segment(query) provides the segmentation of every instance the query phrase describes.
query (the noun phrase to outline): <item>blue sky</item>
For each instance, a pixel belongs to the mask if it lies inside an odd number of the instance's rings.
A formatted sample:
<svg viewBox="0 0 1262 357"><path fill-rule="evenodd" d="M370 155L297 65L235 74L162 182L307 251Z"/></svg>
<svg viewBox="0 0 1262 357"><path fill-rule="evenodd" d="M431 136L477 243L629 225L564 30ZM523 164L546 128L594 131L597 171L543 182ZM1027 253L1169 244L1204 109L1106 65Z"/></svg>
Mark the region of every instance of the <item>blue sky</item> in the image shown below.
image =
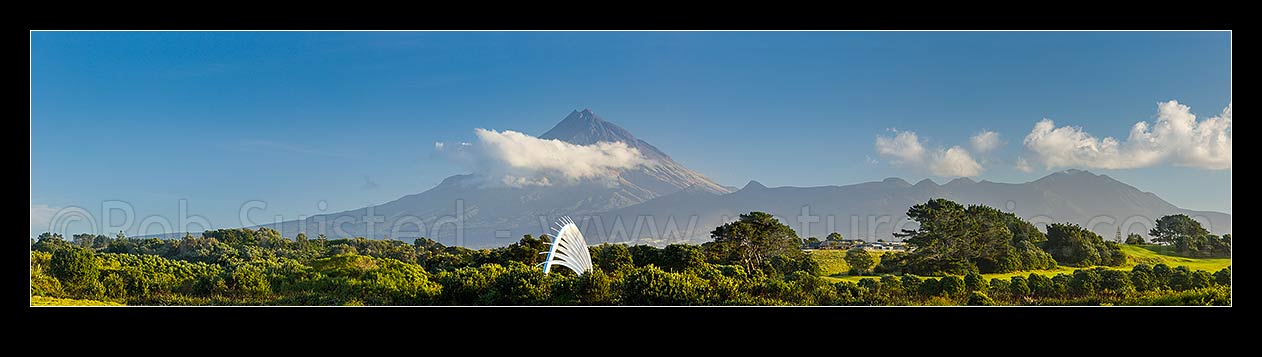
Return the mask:
<svg viewBox="0 0 1262 357"><path fill-rule="evenodd" d="M973 179L1022 183L1064 168L1016 170L1016 159L1031 156L1021 142L1041 118L1053 119L1056 127L1070 125L1099 138L1110 136L1124 142L1136 122L1157 120L1159 103L1176 99L1201 120L1220 114L1231 102L1230 32L34 32L31 36L31 177L32 235L48 229L36 225L36 213L79 206L100 217L103 202L127 201L136 224L151 215L178 217L183 199L189 215L203 216L218 228L236 226L243 203L261 200L268 207L250 212L253 221L335 212L383 202L431 188L446 177L467 170L434 154L434 142L473 141L475 127L540 135L575 109L589 108L722 184L740 186L753 178L769 186L843 185L897 176L914 182L927 177L941 183L951 179L881 156L874 147L876 137L914 130L927 150L968 145L970 137L984 130L995 131L1004 144L985 157L971 152L985 169ZM1230 154L1226 170L1180 165L1173 161L1126 169L1080 167L1115 177L1185 208L1231 212Z"/></svg>

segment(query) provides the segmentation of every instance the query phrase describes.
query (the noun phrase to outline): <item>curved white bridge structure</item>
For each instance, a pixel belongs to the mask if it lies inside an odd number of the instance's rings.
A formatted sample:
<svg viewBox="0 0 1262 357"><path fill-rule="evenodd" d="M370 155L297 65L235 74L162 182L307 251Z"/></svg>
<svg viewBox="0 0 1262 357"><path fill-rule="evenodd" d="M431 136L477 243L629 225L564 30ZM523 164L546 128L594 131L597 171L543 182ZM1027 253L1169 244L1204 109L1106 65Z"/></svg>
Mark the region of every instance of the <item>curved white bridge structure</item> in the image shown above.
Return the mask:
<svg viewBox="0 0 1262 357"><path fill-rule="evenodd" d="M582 234L572 220L567 216L559 219L554 229L555 235L549 251L539 253L548 255L542 264L544 273L548 273L553 265L559 265L568 268L574 272L579 274L592 270L592 264L588 247Z"/></svg>

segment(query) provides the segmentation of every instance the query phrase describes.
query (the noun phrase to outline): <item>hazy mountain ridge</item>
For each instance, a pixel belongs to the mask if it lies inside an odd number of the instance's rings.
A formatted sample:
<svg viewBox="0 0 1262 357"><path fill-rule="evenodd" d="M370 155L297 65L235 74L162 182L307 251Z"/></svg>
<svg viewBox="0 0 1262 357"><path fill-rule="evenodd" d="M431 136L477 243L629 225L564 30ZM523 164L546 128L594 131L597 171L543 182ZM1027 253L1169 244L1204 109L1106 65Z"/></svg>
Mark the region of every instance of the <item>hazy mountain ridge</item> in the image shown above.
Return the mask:
<svg viewBox="0 0 1262 357"><path fill-rule="evenodd" d="M560 140L585 146L601 141L620 141L638 149L650 164L619 172L615 184L591 182L568 185L518 187L488 187L475 174L452 175L430 190L374 206L269 225L288 237L301 231L313 236L322 232L330 237L361 236L410 240L420 235L445 243L474 247L505 246L525 234L542 234L557 217L567 214L576 220L590 243L632 241L658 244L676 241L705 242L711 229L745 212L760 211L771 212L799 231L799 235L822 237L835 230L849 238L890 239L896 230L915 226L903 223L908 207L935 198L945 198L966 204L983 204L1010 211L1036 223L1072 222L1084 225L1111 240L1117 223L1129 225L1123 232L1146 232L1156 218L1166 214L1183 213L1207 219L1214 234L1230 232L1230 214L1183 210L1155 196L1108 177L1079 170L1065 170L1027 183L1000 183L959 178L940 185L928 178L913 184L898 178L840 186L769 188L753 180L738 190L718 183L677 163L661 150L588 110L574 111L539 138ZM376 222L370 233L364 219Z"/></svg>
<svg viewBox="0 0 1262 357"><path fill-rule="evenodd" d="M869 239L892 239L892 233L904 228L915 228L912 222L900 227L894 226L906 221L905 213L910 206L936 198L945 198L965 204L983 204L1012 212L1035 223L1076 222L1111 240L1119 223L1123 226L1123 235L1129 232L1146 233L1154 220L1164 215L1181 213L1207 220L1209 229L1216 234L1231 233L1231 216L1223 213L1180 209L1151 193L1145 192L1106 176L1079 170L1068 170L1054 173L1035 181L1017 184L957 179L941 185L927 179L912 185L899 178L842 186L798 187L766 187L754 180L738 191L727 195L681 199L669 196L600 214L600 221L606 226L602 229L592 226L585 230L590 236L613 231L607 223L620 219L624 222L650 216L658 223L673 217L676 221L697 218L698 231L685 235L692 240L705 240L708 230L741 213L757 210L775 215L798 231L799 235L822 237L835 230L847 237ZM621 236L605 234L594 240L622 240Z"/></svg>
<svg viewBox="0 0 1262 357"><path fill-rule="evenodd" d="M570 185L511 187L488 186L475 174L453 175L432 189L378 205L264 226L278 229L287 237L303 232L313 235L320 231L333 238L345 235L414 239L416 232L444 243L478 247L503 245L514 241L524 234L541 234L556 217L563 215L582 216L629 206L685 190L721 194L732 191L706 177L681 165L652 145L613 123L604 120L589 110L575 111L539 138L560 140L579 145L619 141L637 149L648 160L647 164L620 172L613 185L602 182L582 182ZM454 221L462 221L464 241L456 238ZM376 228L370 233L365 221L374 221ZM463 218L456 215L458 206L464 211Z"/></svg>

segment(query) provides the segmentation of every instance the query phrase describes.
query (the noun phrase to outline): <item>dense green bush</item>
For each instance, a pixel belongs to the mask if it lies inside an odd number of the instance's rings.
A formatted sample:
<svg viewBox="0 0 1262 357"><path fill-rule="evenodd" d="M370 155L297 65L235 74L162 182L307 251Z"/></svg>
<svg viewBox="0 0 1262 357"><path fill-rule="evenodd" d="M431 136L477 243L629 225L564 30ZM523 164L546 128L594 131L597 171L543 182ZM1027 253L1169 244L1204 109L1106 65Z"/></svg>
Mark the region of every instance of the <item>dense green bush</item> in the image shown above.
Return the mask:
<svg viewBox="0 0 1262 357"><path fill-rule="evenodd" d="M857 273L876 274L853 282L834 282L821 275L819 263L801 252L793 231L764 213L751 213L712 232L716 241L701 245L674 244L661 248L643 245L605 244L590 247L595 268L579 274L563 267L545 275L539 267L548 238L528 236L505 247L479 250L445 246L424 237L411 243L389 240L308 238L303 234L290 241L271 229L234 229L207 231L202 236L168 240L76 235L73 243L47 233L31 244L31 295L114 301L140 305L777 305L957 305L1230 304L1231 268L1210 272L1179 267L1139 264L1128 271L1096 267L1048 277L1037 273L985 280L983 272L1055 267L1055 260L1116 263L1111 242L1100 243L1074 226L1062 225L1047 236L1012 215L982 206L961 206L936 200L915 209L927 225L911 235L916 249L908 253L887 253L878 259L862 249L848 252L846 259ZM948 249L934 244L960 243L951 239L967 239L972 245ZM914 272L932 272L939 277L922 278ZM945 234L936 238L924 234Z"/></svg>
<svg viewBox="0 0 1262 357"><path fill-rule="evenodd" d="M908 210L908 217L920 224L915 231L904 231L895 235L902 238L914 248L908 255L898 257L901 263L898 268L886 267L881 270L900 271L923 275L966 274L970 272L999 273L1026 270L1047 269L1056 266L1052 256L1038 246L1049 239L1032 224L1012 214L982 205L965 206L945 199L934 199L922 204L915 205Z"/></svg>
<svg viewBox="0 0 1262 357"><path fill-rule="evenodd" d="M849 273L852 275L867 275L872 273L872 269L878 264L873 254L862 248L852 248L845 254L845 261L850 267Z"/></svg>
<svg viewBox="0 0 1262 357"><path fill-rule="evenodd" d="M996 304L994 300L981 291L972 291L967 300L967 305L976 306L991 306Z"/></svg>
<svg viewBox="0 0 1262 357"><path fill-rule="evenodd" d="M1047 225L1047 240L1044 244L1044 248L1059 264L1078 267L1100 265L1115 266L1124 264L1126 259L1119 246L1116 242L1106 242L1098 235L1075 224L1061 223Z"/></svg>
<svg viewBox="0 0 1262 357"><path fill-rule="evenodd" d="M653 265L637 268L624 279L621 290L622 299L625 304L632 305L704 305L710 297L709 284L695 275L667 272Z"/></svg>

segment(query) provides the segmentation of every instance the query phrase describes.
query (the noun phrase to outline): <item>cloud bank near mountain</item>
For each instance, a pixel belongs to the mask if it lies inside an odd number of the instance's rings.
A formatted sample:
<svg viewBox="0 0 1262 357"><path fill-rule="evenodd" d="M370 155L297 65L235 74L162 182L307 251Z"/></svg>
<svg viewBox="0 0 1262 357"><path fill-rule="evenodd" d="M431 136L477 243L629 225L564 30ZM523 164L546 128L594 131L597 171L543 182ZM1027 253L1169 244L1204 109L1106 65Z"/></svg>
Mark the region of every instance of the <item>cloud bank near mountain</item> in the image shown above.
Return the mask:
<svg viewBox="0 0 1262 357"><path fill-rule="evenodd" d="M1044 119L1036 123L1033 129L1024 139L1024 145L1031 155L1023 169L1030 169L1029 164L1038 164L1047 169L1062 167L1078 167L1108 169L1127 169L1169 164L1215 170L1231 169L1231 103L1218 115L1198 122L1188 106L1172 100L1158 104L1157 120L1151 125L1144 120L1134 124L1126 141L1120 141L1112 137L1098 138L1080 127L1070 126L1057 127L1051 119Z"/></svg>
<svg viewBox="0 0 1262 357"><path fill-rule="evenodd" d="M1037 122L1023 141L1024 152L1013 161L1015 169L1028 173L1040 168L1048 170L1063 168L1109 169L1131 169L1165 165L1171 165L1214 170L1231 170L1232 150L1232 107L1230 103L1219 114L1199 121L1187 105L1172 100L1159 103L1155 122L1139 121L1132 126L1129 135L1124 141L1111 137L1100 138L1077 126L1057 126L1053 120L1045 118ZM986 166L1006 161L1001 149L1005 144L998 132L984 130L969 138L969 150L957 145L946 148L928 149L926 144L915 132L893 130L894 136L877 136L875 146L877 154L895 166L928 172L941 177L974 177L983 173Z"/></svg>
<svg viewBox="0 0 1262 357"><path fill-rule="evenodd" d="M440 142L435 144L435 150L454 161L467 166L475 172L489 179L489 183L513 187L566 185L584 181L615 182L621 170L629 169L648 162L637 148L631 147L623 142L599 142L589 145L578 145L559 140L542 139L512 130L498 131L479 128L474 130L478 140L474 143L465 143L452 147Z"/></svg>
<svg viewBox="0 0 1262 357"><path fill-rule="evenodd" d="M970 138L970 143L974 151L979 154L984 155L989 153L1000 147L1002 144L999 133L993 131L985 130Z"/></svg>
<svg viewBox="0 0 1262 357"><path fill-rule="evenodd" d="M914 166L923 164L925 157L925 150L916 133L909 131L899 131L895 130L895 137L876 136L875 148L879 156L884 157L894 165L909 166Z"/></svg>
<svg viewBox="0 0 1262 357"><path fill-rule="evenodd" d="M891 162L895 166L928 171L935 175L945 177L974 177L980 175L984 170L982 165L978 163L966 149L958 146L928 150L915 132L895 130L894 137L876 136L875 146L877 153ZM997 135L995 139L997 144Z"/></svg>
<svg viewBox="0 0 1262 357"><path fill-rule="evenodd" d="M972 157L968 151L959 146L954 146L945 150L939 149L932 154L929 168L932 173L939 176L948 177L974 177L980 175L984 170L982 166Z"/></svg>

